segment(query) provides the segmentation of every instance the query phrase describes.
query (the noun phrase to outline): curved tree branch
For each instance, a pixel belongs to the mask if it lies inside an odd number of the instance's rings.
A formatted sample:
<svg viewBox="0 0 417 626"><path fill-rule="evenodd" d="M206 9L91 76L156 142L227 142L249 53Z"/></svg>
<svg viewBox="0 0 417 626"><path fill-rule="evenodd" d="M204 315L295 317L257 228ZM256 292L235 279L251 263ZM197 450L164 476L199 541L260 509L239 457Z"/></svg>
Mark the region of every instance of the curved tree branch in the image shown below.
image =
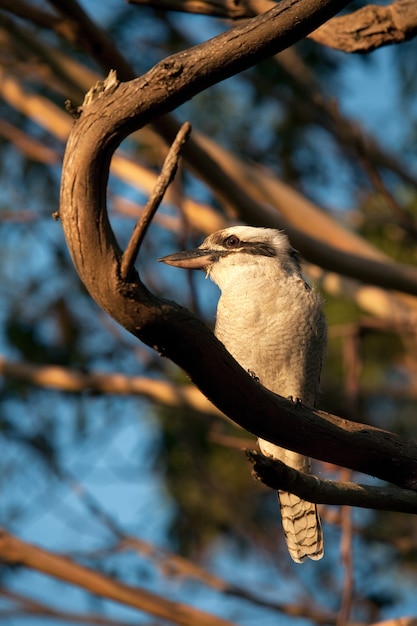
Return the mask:
<svg viewBox="0 0 417 626"><path fill-rule="evenodd" d="M417 270L386 259L371 246L324 214L304 198L283 184L269 176L265 170L247 166L199 133L195 134L184 148L184 157L190 167L211 187L220 201L231 207L240 218L249 223L284 229L305 258L331 271L355 278L363 282L406 293L417 294ZM74 0L50 0L65 18L66 38L87 50L106 71L114 65L122 81L134 80L134 72L108 36L97 26ZM353 144L359 141L362 149L382 166L395 172L412 186L416 184L413 176L389 154L385 152L371 138L359 135L354 125L344 123L343 132ZM154 127L167 142L172 142L179 129L177 122L169 114L151 121ZM111 166L125 177L127 163L117 154ZM43 115L39 123L50 125L48 118L57 116L52 110L45 119ZM19 100L24 102L24 108L28 100L27 94L20 93ZM16 88L11 85L13 93L13 106L15 106ZM8 75L1 84L9 83L11 79ZM378 262L368 262L368 257L375 258ZM256 0L256 2L269 2L269 0Z"/></svg>
<svg viewBox="0 0 417 626"><path fill-rule="evenodd" d="M294 42L346 3L333 0L284 0L271 11L192 49L175 55L161 62L141 78L122 84L113 84L82 107L68 142L63 169L60 214L67 242L80 277L96 302L127 330L184 369L199 388L216 406L246 429L261 437L284 447L357 470L409 488L417 487L417 445L385 431L293 404L263 388L243 370L207 328L188 311L172 302L158 298L149 292L133 271L129 282L122 280L120 274L121 253L107 216L105 196L111 156L123 138L158 115L164 114L196 93Z"/></svg>

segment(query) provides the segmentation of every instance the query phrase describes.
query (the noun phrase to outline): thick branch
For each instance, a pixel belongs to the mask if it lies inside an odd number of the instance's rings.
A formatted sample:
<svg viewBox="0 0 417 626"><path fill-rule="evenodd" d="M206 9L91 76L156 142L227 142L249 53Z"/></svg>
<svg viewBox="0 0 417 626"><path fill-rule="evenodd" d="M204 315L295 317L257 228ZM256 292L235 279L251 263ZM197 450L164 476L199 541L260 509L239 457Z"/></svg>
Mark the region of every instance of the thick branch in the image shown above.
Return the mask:
<svg viewBox="0 0 417 626"><path fill-rule="evenodd" d="M309 37L318 43L346 52L362 53L371 51L386 45L401 43L415 37L417 33L417 6L414 0L394 0L389 6L368 5L347 15L333 18L311 33ZM275 3L271 0L244 0L240 2L233 2L229 0L127 0L133 4L152 6L159 9L178 11L215 16L234 20L251 17L272 8Z"/></svg>
<svg viewBox="0 0 417 626"><path fill-rule="evenodd" d="M346 52L365 53L386 45L401 43L415 37L417 33L417 5L415 0L394 0L389 6L370 5L363 7L357 11L345 16L334 18L328 23L324 24L311 35L315 41Z"/></svg>
<svg viewBox="0 0 417 626"><path fill-rule="evenodd" d="M201 45L166 59L141 78L112 88L84 107L68 141L63 170L60 215L73 260L83 282L97 303L126 329L150 346L182 367L205 395L221 410L247 430L265 439L289 449L345 466L408 487L417 486L417 446L385 431L347 421L334 416L297 406L265 390L242 369L206 327L188 311L169 301L158 299L147 290L136 275L129 282L123 282L120 277L121 252L113 234L106 211L105 193L111 156L122 139L156 115L165 113L202 89L289 45L342 4L333 1L285 0L274 9Z"/></svg>

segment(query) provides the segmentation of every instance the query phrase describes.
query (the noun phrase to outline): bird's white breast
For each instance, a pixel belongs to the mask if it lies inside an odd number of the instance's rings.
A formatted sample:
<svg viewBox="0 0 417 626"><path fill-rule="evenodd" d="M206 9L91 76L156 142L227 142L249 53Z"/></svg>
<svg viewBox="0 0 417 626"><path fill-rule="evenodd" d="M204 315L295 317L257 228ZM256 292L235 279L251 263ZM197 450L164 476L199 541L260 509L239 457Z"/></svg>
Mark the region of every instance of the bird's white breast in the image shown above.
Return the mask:
<svg viewBox="0 0 417 626"><path fill-rule="evenodd" d="M301 400L306 404L313 405L316 395L325 339L325 324L321 308L321 298L313 291L307 288L303 280L296 276L285 277L267 276L263 277L247 275L224 288L218 304L215 334L244 369L251 370L267 388L285 397L292 396Z"/></svg>

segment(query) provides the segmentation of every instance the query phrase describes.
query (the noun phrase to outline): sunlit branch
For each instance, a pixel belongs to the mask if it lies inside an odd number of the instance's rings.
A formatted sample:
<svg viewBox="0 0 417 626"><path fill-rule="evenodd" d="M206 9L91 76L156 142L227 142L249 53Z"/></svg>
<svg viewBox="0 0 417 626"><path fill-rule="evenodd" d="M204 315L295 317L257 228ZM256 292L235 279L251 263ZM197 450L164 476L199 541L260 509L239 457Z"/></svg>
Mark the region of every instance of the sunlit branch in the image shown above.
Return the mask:
<svg viewBox="0 0 417 626"><path fill-rule="evenodd" d="M72 125L72 119L62 109L42 95L31 93L24 88L21 82L0 67L0 94L11 106L50 133L53 137L62 141L67 141ZM151 193L156 183L156 174L150 169L145 167L129 158L125 153L120 151L112 158L111 172L121 180L142 192ZM216 230L227 226L226 220L209 205L197 202L187 197L182 200L182 207L192 227L208 234ZM169 188L165 198L171 201ZM81 65L77 68L81 74Z"/></svg>
<svg viewBox="0 0 417 626"><path fill-rule="evenodd" d="M417 33L417 6L414 0L393 0L388 6L381 6L373 4L365 6L350 14L340 17L336 17L324 24L310 36L317 42L345 52L363 53L372 51L382 46L401 43L415 37Z"/></svg>
<svg viewBox="0 0 417 626"><path fill-rule="evenodd" d="M238 2L231 0L127 0L131 4L158 7L160 10L184 12L207 15L226 19L237 20L252 17L273 8L275 3L271 0L241 0Z"/></svg>
<svg viewBox="0 0 417 626"><path fill-rule="evenodd" d="M360 53L369 52L383 46L401 43L415 37L417 33L417 8L414 0L393 0L389 6L368 5L346 15L333 18L308 35L314 41L341 51ZM176 11L209 15L233 20L248 18L271 9L275 3L269 0L244 0L240 2L232 2L228 0L127 0L132 4L152 6L161 10Z"/></svg>
<svg viewBox="0 0 417 626"><path fill-rule="evenodd" d="M99 393L121 395L140 396L167 406L176 407L186 406L206 414L221 415L217 408L202 395L200 391L190 384L176 384L154 378L135 376L128 376L118 373L84 372L55 365L36 365L31 363L13 361L0 357L0 375L16 380L24 381L36 386L70 392L93 391Z"/></svg>
<svg viewBox="0 0 417 626"><path fill-rule="evenodd" d="M124 604L129 604L140 610L145 610L141 605L141 590L135 587L128 587L101 575L90 577L91 570L77 565L73 561L27 544L12 536L2 534L0 538L0 557L12 565L22 554L22 562L17 563L61 578L66 582L87 588L94 593L106 597L105 589L108 585L115 595L114 599ZM334 612L324 610L310 603L305 605L286 602L274 602L258 596L253 592L232 584L205 571L191 562L172 554L172 561L166 560L164 566L167 572L195 578L224 594L242 599L262 607L277 611L292 617L310 619L317 624L328 625L335 624L337 616ZM77 622L98 624L102 626L114 626L115 622L108 618L87 614L80 620L80 614L67 611L63 612L3 587L0 594L23 606L26 615L34 614ZM217 626L233 626L230 622L211 616L206 617L214 621L204 621L206 614L191 608L191 618L198 620L203 616L203 622L197 621L192 625L199 624ZM152 547L148 544L141 548L135 540L131 544L127 541L117 546L117 550L131 549L145 552ZM192 624L192 621L179 621L173 612L167 621L181 624ZM65 563L69 564L68 574L65 578L54 574L54 567L57 572L65 572ZM132 596L129 592L138 589L138 596L135 604L131 604ZM177 603L170 603L173 609L185 606ZM103 587L102 593L97 593L96 588L101 583ZM42 567L41 558L46 556L46 568ZM73 575L79 575L79 582L73 582ZM356 622L353 626L362 626ZM124 624L118 619L117 624ZM162 597L162 604L166 602Z"/></svg>
<svg viewBox="0 0 417 626"><path fill-rule="evenodd" d="M414 332L417 327L417 310L413 300L399 293L391 293L380 288L365 284L341 275L323 270L317 266L308 265L308 275L322 290L336 297L342 297L352 300L364 311L368 312L388 325L394 325L395 331Z"/></svg>
<svg viewBox="0 0 417 626"><path fill-rule="evenodd" d="M135 72L114 44L105 31L97 27L90 18L77 3L72 0L67 2L55 1L56 9L63 15L62 20L58 20L56 29L51 22L49 27L71 42L75 42L89 53L103 69L106 74L111 69L117 69L119 79L126 81L135 78ZM361 149L368 157L384 167L391 169L411 184L416 185L415 178L406 171L403 164L399 163L398 156L393 156L370 136L365 136L362 131ZM201 175L210 177L213 188L215 188L213 177L220 176L219 183L224 185L225 179L221 171L215 168L215 163L211 161L210 154L204 154L205 150L196 132L189 142L184 155L189 160L191 167L195 166ZM274 7L274 3L269 0L249 0L237 3L226 0L218 0L212 4L219 8L225 5L229 11L250 11L252 16ZM358 139L358 130L353 121L343 117L333 104L325 107L326 116L335 117L336 127L339 127L338 139L347 138L353 145ZM170 142L179 128L174 119L167 117L153 121L154 127L160 135ZM416 10L413 0L398 0L393 3L402 17L395 20L397 26L401 19L409 18L411 28ZM86 76L86 68L81 66L70 76L76 76L79 82ZM204 0L193 2L187 0L186 7L205 6ZM326 103L309 100L309 108L321 107ZM94 80L89 72L88 84L84 83L84 92ZM386 7L371 5L371 9L386 11ZM30 11L25 17L23 10L18 14L31 20ZM293 50L287 49L283 55L295 54ZM337 18L342 23L350 15ZM321 28L333 23L333 19L325 23ZM65 64L64 73L68 72L68 64ZM14 2L9 10L14 11ZM207 166L202 171L202 162ZM159 0L158 8L162 7ZM297 66L290 63L292 68ZM404 4L404 11L400 6ZM409 8L413 4L413 11ZM47 26L46 22L42 25Z"/></svg>
<svg viewBox="0 0 417 626"><path fill-rule="evenodd" d="M183 626L194 626L198 624L202 626L232 626L231 622L196 609L183 603L175 602L141 588L127 585L119 582L112 577L99 573L81 565L68 558L42 549L19 539L4 530L0 530L0 558L4 564L23 566L38 571L89 591L98 596L104 597L146 612L158 617Z"/></svg>

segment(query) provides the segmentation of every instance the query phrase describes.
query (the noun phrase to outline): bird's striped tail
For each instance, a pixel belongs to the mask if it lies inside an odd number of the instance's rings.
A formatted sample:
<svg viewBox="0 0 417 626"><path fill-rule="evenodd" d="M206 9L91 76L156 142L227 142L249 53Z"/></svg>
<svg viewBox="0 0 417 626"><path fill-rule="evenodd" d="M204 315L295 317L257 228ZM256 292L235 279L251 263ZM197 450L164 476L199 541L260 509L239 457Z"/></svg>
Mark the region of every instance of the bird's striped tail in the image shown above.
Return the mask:
<svg viewBox="0 0 417 626"><path fill-rule="evenodd" d="M321 559L324 553L322 531L321 524L316 505L301 499L296 495L279 490L278 494L281 511L282 521L284 531L288 549L291 557L295 562L299 563L303 562L306 558L317 560Z"/></svg>

